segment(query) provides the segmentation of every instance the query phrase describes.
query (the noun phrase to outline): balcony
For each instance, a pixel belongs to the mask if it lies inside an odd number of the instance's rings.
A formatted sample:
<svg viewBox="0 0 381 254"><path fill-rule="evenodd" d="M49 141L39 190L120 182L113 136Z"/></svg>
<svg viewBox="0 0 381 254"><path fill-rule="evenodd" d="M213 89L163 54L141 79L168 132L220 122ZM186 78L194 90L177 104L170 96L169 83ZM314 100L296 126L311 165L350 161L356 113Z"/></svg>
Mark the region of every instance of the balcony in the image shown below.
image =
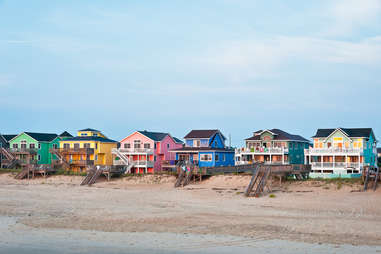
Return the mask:
<svg viewBox="0 0 381 254"><path fill-rule="evenodd" d="M152 154L154 153L154 149L146 148L120 148L119 151L120 153L131 154Z"/></svg>
<svg viewBox="0 0 381 254"><path fill-rule="evenodd" d="M92 160L73 160L69 162L71 164L69 165L80 166L92 166L94 165L94 161Z"/></svg>
<svg viewBox="0 0 381 254"><path fill-rule="evenodd" d="M283 154L288 154L289 151L288 148L280 148L276 147L268 148L260 147L262 148L256 147L258 148L244 148L236 149L235 151L236 155L243 154L261 154L265 155L276 154L282 155Z"/></svg>
<svg viewBox="0 0 381 254"><path fill-rule="evenodd" d="M8 150L10 153L17 154L37 154L38 150L39 149L33 148L11 148Z"/></svg>
<svg viewBox="0 0 381 254"><path fill-rule="evenodd" d="M52 153L67 154L69 155L72 154L83 154L85 155L94 154L94 148L61 148L59 149L50 149L51 154Z"/></svg>
<svg viewBox="0 0 381 254"><path fill-rule="evenodd" d="M328 169L326 168L333 169L333 168L340 169L354 168L357 169L362 168L364 165L364 163L358 162L333 162L312 162L311 164L313 168L323 168Z"/></svg>
<svg viewBox="0 0 381 254"><path fill-rule="evenodd" d="M363 149L355 149L349 148L351 149L335 148L312 148L308 149L304 149L305 155L329 155L358 155L363 155Z"/></svg>

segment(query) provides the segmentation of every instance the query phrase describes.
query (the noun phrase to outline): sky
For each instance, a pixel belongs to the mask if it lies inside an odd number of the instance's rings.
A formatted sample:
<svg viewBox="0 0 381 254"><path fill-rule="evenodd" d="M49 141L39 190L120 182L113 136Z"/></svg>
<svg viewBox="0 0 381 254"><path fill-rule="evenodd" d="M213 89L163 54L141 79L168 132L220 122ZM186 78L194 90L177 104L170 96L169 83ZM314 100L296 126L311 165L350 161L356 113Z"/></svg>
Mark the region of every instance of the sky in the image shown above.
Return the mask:
<svg viewBox="0 0 381 254"><path fill-rule="evenodd" d="M377 138L381 140L381 0L322 0L318 1L282 0L180 0L112 1L0 0L0 98L1 118L0 133L11 134L25 131L59 133L66 130L74 134L76 130L90 127L103 131L109 138L120 140L136 130L168 132L182 139L191 129L220 129L225 136L230 137L233 146L244 146L244 140L257 130L277 128L309 138L315 134L317 128L356 127L373 127Z"/></svg>

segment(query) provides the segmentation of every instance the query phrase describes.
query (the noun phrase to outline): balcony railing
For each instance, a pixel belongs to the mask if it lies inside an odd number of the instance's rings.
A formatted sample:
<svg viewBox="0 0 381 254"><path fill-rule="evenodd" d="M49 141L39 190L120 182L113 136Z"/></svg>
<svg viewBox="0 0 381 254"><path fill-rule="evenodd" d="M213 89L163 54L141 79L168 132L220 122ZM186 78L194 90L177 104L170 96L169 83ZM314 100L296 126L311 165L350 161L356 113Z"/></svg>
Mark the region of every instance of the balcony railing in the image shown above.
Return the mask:
<svg viewBox="0 0 381 254"><path fill-rule="evenodd" d="M61 148L57 149L50 149L51 154L52 153L57 152L61 154L94 154L94 148Z"/></svg>
<svg viewBox="0 0 381 254"><path fill-rule="evenodd" d="M330 162L312 162L311 165L315 168L352 168L359 168L365 165L363 164L365 163L353 162L334 162L336 163Z"/></svg>
<svg viewBox="0 0 381 254"><path fill-rule="evenodd" d="M68 162L72 165L79 166L90 166L94 165L94 160L72 160Z"/></svg>
<svg viewBox="0 0 381 254"><path fill-rule="evenodd" d="M276 147L268 148L260 147L262 148L256 147L258 148L244 148L236 149L235 152L237 154L247 154L251 153L256 154L286 154L289 152L288 148L282 148Z"/></svg>
<svg viewBox="0 0 381 254"><path fill-rule="evenodd" d="M155 149L143 148L121 148L120 147L119 152L124 153L138 153L149 154L153 154L154 150Z"/></svg>
<svg viewBox="0 0 381 254"><path fill-rule="evenodd" d="M7 150L11 153L21 153L36 154L38 151L38 149L34 148L11 148Z"/></svg>
<svg viewBox="0 0 381 254"><path fill-rule="evenodd" d="M344 155L349 154L356 155L360 155L363 153L363 149L352 149L334 148L312 148L308 149L304 149L305 155L314 155L333 154L331 155L337 154Z"/></svg>

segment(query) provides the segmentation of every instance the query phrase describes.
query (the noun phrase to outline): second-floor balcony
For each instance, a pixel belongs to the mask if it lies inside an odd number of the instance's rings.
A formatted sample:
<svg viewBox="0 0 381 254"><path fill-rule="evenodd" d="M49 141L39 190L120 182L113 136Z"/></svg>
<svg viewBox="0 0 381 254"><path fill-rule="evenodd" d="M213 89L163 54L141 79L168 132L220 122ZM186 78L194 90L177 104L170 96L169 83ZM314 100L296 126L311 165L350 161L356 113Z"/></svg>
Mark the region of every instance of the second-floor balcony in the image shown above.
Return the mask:
<svg viewBox="0 0 381 254"><path fill-rule="evenodd" d="M117 150L121 153L130 154L152 154L154 153L154 149L148 148L121 148Z"/></svg>
<svg viewBox="0 0 381 254"><path fill-rule="evenodd" d="M19 154L37 154L38 150L37 148L11 148L6 151L9 151L10 153Z"/></svg>
<svg viewBox="0 0 381 254"><path fill-rule="evenodd" d="M273 147L269 148L263 147L256 147L254 148L239 148L235 150L236 155L243 154L281 154L288 154L289 151L288 148L278 147Z"/></svg>
<svg viewBox="0 0 381 254"><path fill-rule="evenodd" d="M57 149L50 149L50 152L53 153L57 152L61 154L94 154L94 148L61 148Z"/></svg>
<svg viewBox="0 0 381 254"><path fill-rule="evenodd" d="M340 169L340 168L344 169L349 168L353 168L357 169L362 168L365 164L361 162L322 162L312 162L311 164L313 168L327 168L331 169L335 168Z"/></svg>
<svg viewBox="0 0 381 254"><path fill-rule="evenodd" d="M69 164L76 166L93 166L94 164L94 160L71 160L70 159Z"/></svg>
<svg viewBox="0 0 381 254"><path fill-rule="evenodd" d="M305 149L304 151L306 156L307 155L362 155L363 153L363 149L345 148L336 148L330 147L332 148L315 148Z"/></svg>

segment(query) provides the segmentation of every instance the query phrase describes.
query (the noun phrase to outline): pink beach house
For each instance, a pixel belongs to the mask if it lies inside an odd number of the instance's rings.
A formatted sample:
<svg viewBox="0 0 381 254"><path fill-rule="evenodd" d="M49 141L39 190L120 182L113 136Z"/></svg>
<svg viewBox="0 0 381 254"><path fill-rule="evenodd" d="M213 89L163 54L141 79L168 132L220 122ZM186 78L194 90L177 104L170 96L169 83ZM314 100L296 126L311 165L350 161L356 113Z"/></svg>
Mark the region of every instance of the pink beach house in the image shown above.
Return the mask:
<svg viewBox="0 0 381 254"><path fill-rule="evenodd" d="M127 165L128 167L127 171L131 173L153 173L162 170L162 166L163 162L171 161L175 161L175 154L168 152L173 149L178 149L183 147L183 142L167 133L144 131L136 131L120 141L120 149L113 149L114 159L114 165Z"/></svg>

